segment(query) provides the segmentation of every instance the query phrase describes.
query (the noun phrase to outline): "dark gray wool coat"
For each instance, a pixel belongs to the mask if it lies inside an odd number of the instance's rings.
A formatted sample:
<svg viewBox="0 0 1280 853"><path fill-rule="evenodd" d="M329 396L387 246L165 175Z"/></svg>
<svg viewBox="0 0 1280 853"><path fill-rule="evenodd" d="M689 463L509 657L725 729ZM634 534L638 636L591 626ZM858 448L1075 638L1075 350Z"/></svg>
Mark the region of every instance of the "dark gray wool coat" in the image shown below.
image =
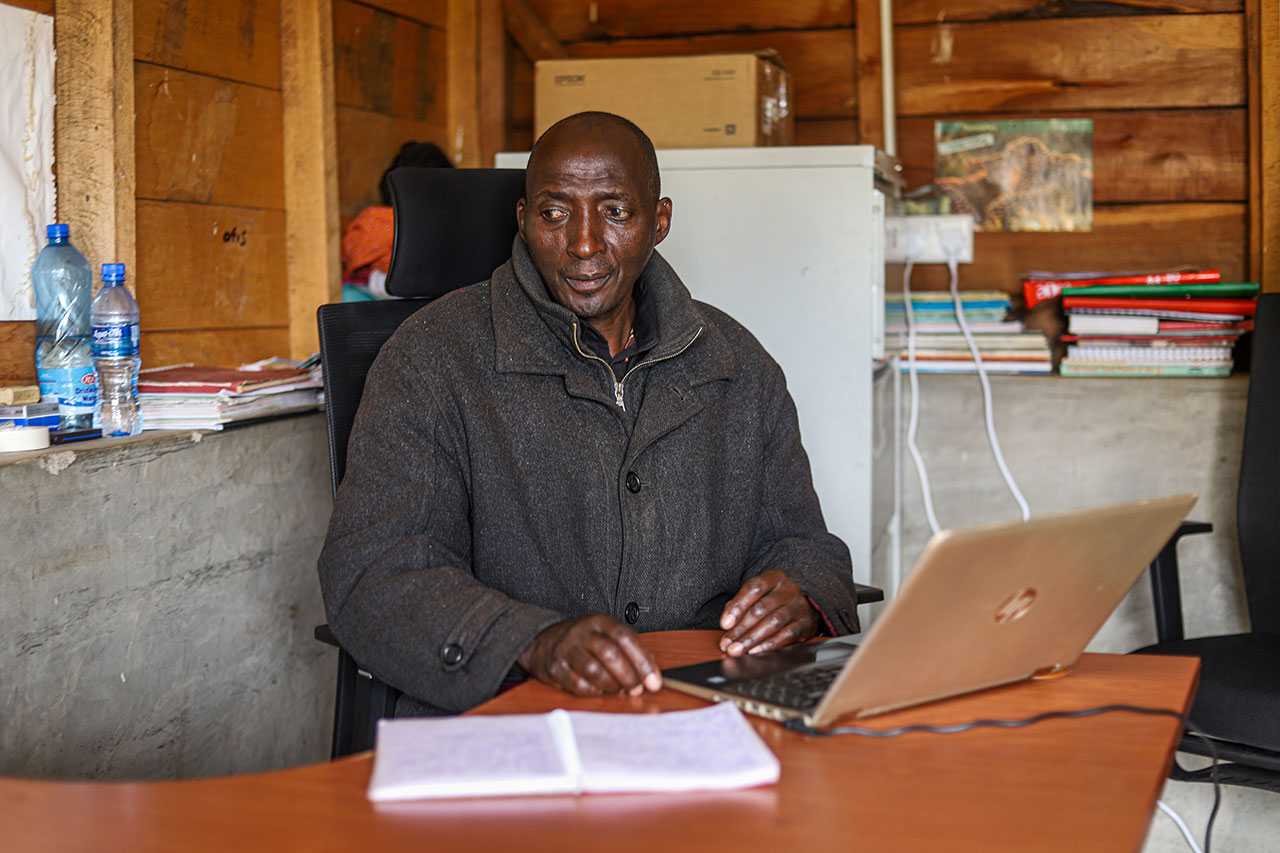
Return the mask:
<svg viewBox="0 0 1280 853"><path fill-rule="evenodd" d="M371 370L351 438L346 474L336 500L319 570L327 617L334 634L363 667L409 694L447 711L461 711L492 697L517 657L543 628L567 618L601 612L624 620L630 611L636 631L717 627L722 607L746 579L768 568L782 569L809 595L839 632L857 630L849 549L825 528L782 371L744 327L710 305L695 302L668 264L656 252L642 274L659 330L657 345L623 377L620 408L610 367L581 345L580 318L551 300L519 236L511 259L490 279L437 300L410 318L387 343Z"/></svg>

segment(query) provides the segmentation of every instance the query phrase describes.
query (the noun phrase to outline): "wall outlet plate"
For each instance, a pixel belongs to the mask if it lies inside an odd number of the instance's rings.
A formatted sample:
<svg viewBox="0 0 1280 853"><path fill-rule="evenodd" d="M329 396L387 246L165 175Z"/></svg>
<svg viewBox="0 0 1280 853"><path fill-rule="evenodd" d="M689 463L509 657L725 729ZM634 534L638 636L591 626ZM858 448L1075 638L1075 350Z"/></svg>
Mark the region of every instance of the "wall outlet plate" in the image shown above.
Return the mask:
<svg viewBox="0 0 1280 853"><path fill-rule="evenodd" d="M956 252L958 263L972 263L974 258L974 222L972 217L966 214L886 216L885 258L887 262L904 263L909 260L915 264L947 263L950 249Z"/></svg>

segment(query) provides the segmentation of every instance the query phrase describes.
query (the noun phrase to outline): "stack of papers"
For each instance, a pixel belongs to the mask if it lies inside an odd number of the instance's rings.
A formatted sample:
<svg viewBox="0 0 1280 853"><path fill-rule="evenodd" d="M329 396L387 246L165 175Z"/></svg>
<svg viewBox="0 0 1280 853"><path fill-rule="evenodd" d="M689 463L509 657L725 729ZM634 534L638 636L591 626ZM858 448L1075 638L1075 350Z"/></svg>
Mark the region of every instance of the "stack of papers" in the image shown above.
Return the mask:
<svg viewBox="0 0 1280 853"><path fill-rule="evenodd" d="M144 429L197 429L220 430L228 423L317 409L321 404L323 382L317 358L301 363L262 363L235 368L227 368L181 365L144 370L139 373L138 389Z"/></svg>

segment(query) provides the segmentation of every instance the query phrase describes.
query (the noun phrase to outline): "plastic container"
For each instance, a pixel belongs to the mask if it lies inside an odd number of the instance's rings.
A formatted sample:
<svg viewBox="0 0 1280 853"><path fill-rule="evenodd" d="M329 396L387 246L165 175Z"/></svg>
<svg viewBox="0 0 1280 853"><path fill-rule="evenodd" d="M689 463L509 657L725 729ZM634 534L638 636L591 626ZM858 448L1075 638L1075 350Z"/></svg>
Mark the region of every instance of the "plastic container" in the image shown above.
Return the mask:
<svg viewBox="0 0 1280 853"><path fill-rule="evenodd" d="M92 353L98 376L99 394L99 425L104 436L134 435L142 432L142 420L138 402L137 381L140 367L139 346L138 305L124 284L126 266L122 263L107 263L102 266L103 285L92 302Z"/></svg>
<svg viewBox="0 0 1280 853"><path fill-rule="evenodd" d="M85 429L92 426L97 398L97 381L91 349L91 320L90 315L92 270L85 258L70 242L68 224L58 223L47 225L48 243L36 257L31 273L36 296L37 322L36 365L43 402L59 403L59 430Z"/></svg>

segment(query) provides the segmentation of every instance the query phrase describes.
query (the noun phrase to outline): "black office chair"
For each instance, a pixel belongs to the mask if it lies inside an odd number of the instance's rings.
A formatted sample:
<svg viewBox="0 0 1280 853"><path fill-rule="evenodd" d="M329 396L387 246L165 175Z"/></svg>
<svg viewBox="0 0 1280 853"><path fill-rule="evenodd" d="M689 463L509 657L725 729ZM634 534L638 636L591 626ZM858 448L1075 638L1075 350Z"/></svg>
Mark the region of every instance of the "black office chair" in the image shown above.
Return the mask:
<svg viewBox="0 0 1280 853"><path fill-rule="evenodd" d="M458 288L484 280L508 258L516 230L515 202L523 195L523 170L400 168L388 174L395 221L395 240L386 284L388 292L404 299L322 305L317 313L324 380L332 488L335 494L345 472L348 440L363 391L366 375L382 346L404 320L434 298ZM316 638L339 648L331 756L335 758L374 747L376 720L393 715L400 691L367 673L339 644L326 624L315 628Z"/></svg>
<svg viewBox="0 0 1280 853"><path fill-rule="evenodd" d="M1183 630L1175 540L1150 567L1159 642L1136 651L1140 653L1187 655L1201 658L1200 682L1189 719L1214 739L1220 758L1230 763L1218 767L1219 781L1280 792L1280 294L1261 294L1257 307L1237 503L1237 530L1251 630L1246 633L1185 639ZM1175 762L1170 777L1180 781L1210 781L1209 768L1189 772ZM1210 750L1195 736L1185 735L1178 750L1206 756Z"/></svg>
<svg viewBox="0 0 1280 853"><path fill-rule="evenodd" d="M433 298L486 278L508 258L517 229L515 203L523 194L524 170L403 168L392 171L388 177L394 210L395 240L386 284L388 292L406 299L321 305L317 313L325 391L332 485L335 494L345 472L347 445L367 373L383 344L405 319ZM400 691L367 673L339 644L326 624L315 628L315 638L339 648L332 754L335 758L374 747L376 720L393 715ZM879 588L857 585L858 604L884 600Z"/></svg>

